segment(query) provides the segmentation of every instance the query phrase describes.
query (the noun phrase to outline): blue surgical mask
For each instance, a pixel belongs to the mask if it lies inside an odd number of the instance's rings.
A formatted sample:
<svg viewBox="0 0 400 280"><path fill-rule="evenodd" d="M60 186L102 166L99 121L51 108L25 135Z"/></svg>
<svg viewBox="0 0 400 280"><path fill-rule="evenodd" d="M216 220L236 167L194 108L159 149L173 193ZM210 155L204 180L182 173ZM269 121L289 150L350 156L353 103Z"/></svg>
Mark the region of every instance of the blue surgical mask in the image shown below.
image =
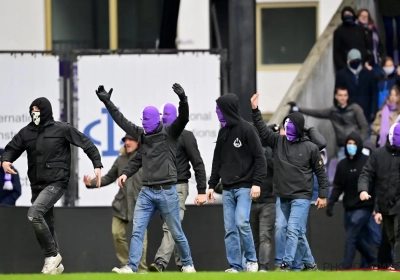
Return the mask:
<svg viewBox="0 0 400 280"><path fill-rule="evenodd" d="M350 154L348 155L354 156L356 154L357 150L357 146L352 144L347 144L346 148L348 153Z"/></svg>

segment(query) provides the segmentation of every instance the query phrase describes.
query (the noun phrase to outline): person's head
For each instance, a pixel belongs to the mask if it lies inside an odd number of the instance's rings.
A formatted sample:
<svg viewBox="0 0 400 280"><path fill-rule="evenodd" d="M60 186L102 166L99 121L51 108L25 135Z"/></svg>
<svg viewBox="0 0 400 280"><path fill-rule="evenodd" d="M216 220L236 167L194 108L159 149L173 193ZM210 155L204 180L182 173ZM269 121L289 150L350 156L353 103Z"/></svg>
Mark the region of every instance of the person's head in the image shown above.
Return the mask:
<svg viewBox="0 0 400 280"><path fill-rule="evenodd" d="M152 106L148 106L143 109L142 114L142 125L146 134L150 134L156 130L160 123L160 115L159 111L156 107Z"/></svg>
<svg viewBox="0 0 400 280"><path fill-rule="evenodd" d="M373 153L376 148L376 144L374 144L371 140L368 140L364 141L363 145L362 154L363 154L367 156L369 156Z"/></svg>
<svg viewBox="0 0 400 280"><path fill-rule="evenodd" d="M351 6L347 6L343 8L342 13L341 12L343 24L348 25L353 25L355 22L356 16L353 8L349 7Z"/></svg>
<svg viewBox="0 0 400 280"><path fill-rule="evenodd" d="M381 63L382 69L386 76L388 76L394 73L396 69L395 68L394 60L390 57L386 57L384 58L383 58Z"/></svg>
<svg viewBox="0 0 400 280"><path fill-rule="evenodd" d="M286 137L289 141L293 141L299 138L303 137L304 133L303 133L305 122L305 120L303 114L299 112L292 112L286 117L285 118L283 122L283 126L285 130L285 133Z"/></svg>
<svg viewBox="0 0 400 280"><path fill-rule="evenodd" d="M335 100L337 101L338 105L343 106L341 107L347 106L349 97L347 88L341 87L337 87L335 91Z"/></svg>
<svg viewBox="0 0 400 280"><path fill-rule="evenodd" d="M43 97L41 97L34 100L29 107L29 112L32 119L32 122L36 125L43 125L49 122L54 120L53 118L53 114L52 107L50 102L47 98Z"/></svg>
<svg viewBox="0 0 400 280"><path fill-rule="evenodd" d="M396 123L392 125L389 131L388 139L391 146L398 147L400 147L400 123Z"/></svg>
<svg viewBox="0 0 400 280"><path fill-rule="evenodd" d="M386 99L386 101L388 104L397 105L395 106L399 107L400 99L400 90L398 86L394 85L391 89L389 94Z"/></svg>
<svg viewBox="0 0 400 280"><path fill-rule="evenodd" d="M170 125L174 122L177 117L177 109L174 104L168 103L163 106L163 110L162 121L164 125Z"/></svg>
<svg viewBox="0 0 400 280"><path fill-rule="evenodd" d="M124 146L128 154L134 152L138 147L138 139L136 139L130 135L126 134L122 139L123 143L124 141Z"/></svg>
<svg viewBox="0 0 400 280"><path fill-rule="evenodd" d="M216 100L216 113L220 122L222 126L234 126L241 118L240 114L239 113L239 98L234 94L231 93L223 95Z"/></svg>
<svg viewBox="0 0 400 280"><path fill-rule="evenodd" d="M352 49L348 52L347 61L349 69L355 71L360 70L361 67L362 69L362 59L360 51L357 49Z"/></svg>
<svg viewBox="0 0 400 280"><path fill-rule="evenodd" d="M360 9L357 14L357 18L359 22L366 26L372 24L374 24L374 22L371 17L370 13L368 9Z"/></svg>
<svg viewBox="0 0 400 280"><path fill-rule="evenodd" d="M352 158L362 153L363 146L363 142L361 137L359 134L355 132L351 132L348 136L346 140L346 146L345 153L348 158Z"/></svg>

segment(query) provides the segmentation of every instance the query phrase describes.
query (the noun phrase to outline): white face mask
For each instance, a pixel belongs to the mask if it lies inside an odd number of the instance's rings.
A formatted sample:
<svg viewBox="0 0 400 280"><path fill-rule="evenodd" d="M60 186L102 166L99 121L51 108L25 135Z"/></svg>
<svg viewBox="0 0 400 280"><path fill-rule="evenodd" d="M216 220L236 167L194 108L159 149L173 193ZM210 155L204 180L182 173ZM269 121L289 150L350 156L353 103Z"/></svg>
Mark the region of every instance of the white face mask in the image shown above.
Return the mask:
<svg viewBox="0 0 400 280"><path fill-rule="evenodd" d="M365 156L370 156L370 150L366 148L363 148L362 150L362 154L367 155Z"/></svg>
<svg viewBox="0 0 400 280"><path fill-rule="evenodd" d="M34 125L39 125L40 121L40 112L31 112L32 121L36 124Z"/></svg>
<svg viewBox="0 0 400 280"><path fill-rule="evenodd" d="M383 69L386 74L387 75L391 75L394 71L395 67L394 69L394 66L390 66L392 67L383 67Z"/></svg>

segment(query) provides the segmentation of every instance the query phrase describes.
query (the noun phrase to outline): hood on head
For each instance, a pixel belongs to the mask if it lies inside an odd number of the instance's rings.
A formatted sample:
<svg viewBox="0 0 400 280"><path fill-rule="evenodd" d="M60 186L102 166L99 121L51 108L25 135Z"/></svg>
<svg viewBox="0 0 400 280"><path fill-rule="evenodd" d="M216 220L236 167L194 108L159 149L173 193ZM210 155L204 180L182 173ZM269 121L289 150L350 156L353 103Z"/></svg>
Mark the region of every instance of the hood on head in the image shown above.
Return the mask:
<svg viewBox="0 0 400 280"><path fill-rule="evenodd" d="M217 99L216 102L220 110L221 111L226 122L228 127L236 125L240 120L241 118L239 111L239 98L234 94L230 93L222 96Z"/></svg>
<svg viewBox="0 0 400 280"><path fill-rule="evenodd" d="M374 145L374 143L370 140L366 140L365 142L364 140L363 147L368 149L372 152L371 153L375 151L376 149L376 145Z"/></svg>
<svg viewBox="0 0 400 280"><path fill-rule="evenodd" d="M47 98L43 97L41 97L36 99L31 103L31 104L29 108L29 114L31 114L32 108L33 106L37 106L40 110L40 123L41 125L45 124L50 121L54 121L52 107L50 102Z"/></svg>
<svg viewBox="0 0 400 280"><path fill-rule="evenodd" d="M345 6L342 10L341 12L341 16L343 17L345 12L347 11L352 13L355 17L356 16L355 12L353 8L349 6Z"/></svg>
<svg viewBox="0 0 400 280"><path fill-rule="evenodd" d="M286 119L289 118L293 123L296 128L296 130L297 134L300 138L304 136L304 131L303 133L305 122L305 120L303 114L299 112L293 112L284 118L282 125L284 128Z"/></svg>
<svg viewBox="0 0 400 280"><path fill-rule="evenodd" d="M355 157L360 155L362 154L362 150L364 146L363 140L359 134L355 132L352 132L347 136L346 141L346 145L349 140L354 140L356 144L357 148L356 154ZM345 153L347 158L349 158L350 154L349 156L346 146L345 149Z"/></svg>

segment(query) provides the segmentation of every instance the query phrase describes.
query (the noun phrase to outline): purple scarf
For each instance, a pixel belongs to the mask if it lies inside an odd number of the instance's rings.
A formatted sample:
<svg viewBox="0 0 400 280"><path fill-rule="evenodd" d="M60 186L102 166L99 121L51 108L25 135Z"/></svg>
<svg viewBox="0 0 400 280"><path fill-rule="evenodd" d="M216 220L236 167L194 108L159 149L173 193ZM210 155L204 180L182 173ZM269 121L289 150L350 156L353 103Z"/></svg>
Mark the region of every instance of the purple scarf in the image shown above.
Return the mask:
<svg viewBox="0 0 400 280"><path fill-rule="evenodd" d="M380 147L386 146L385 145L387 141L387 135L389 134L390 126L390 114L393 112L397 111L397 104L392 104L388 102L384 105L381 115L380 135L379 143Z"/></svg>

